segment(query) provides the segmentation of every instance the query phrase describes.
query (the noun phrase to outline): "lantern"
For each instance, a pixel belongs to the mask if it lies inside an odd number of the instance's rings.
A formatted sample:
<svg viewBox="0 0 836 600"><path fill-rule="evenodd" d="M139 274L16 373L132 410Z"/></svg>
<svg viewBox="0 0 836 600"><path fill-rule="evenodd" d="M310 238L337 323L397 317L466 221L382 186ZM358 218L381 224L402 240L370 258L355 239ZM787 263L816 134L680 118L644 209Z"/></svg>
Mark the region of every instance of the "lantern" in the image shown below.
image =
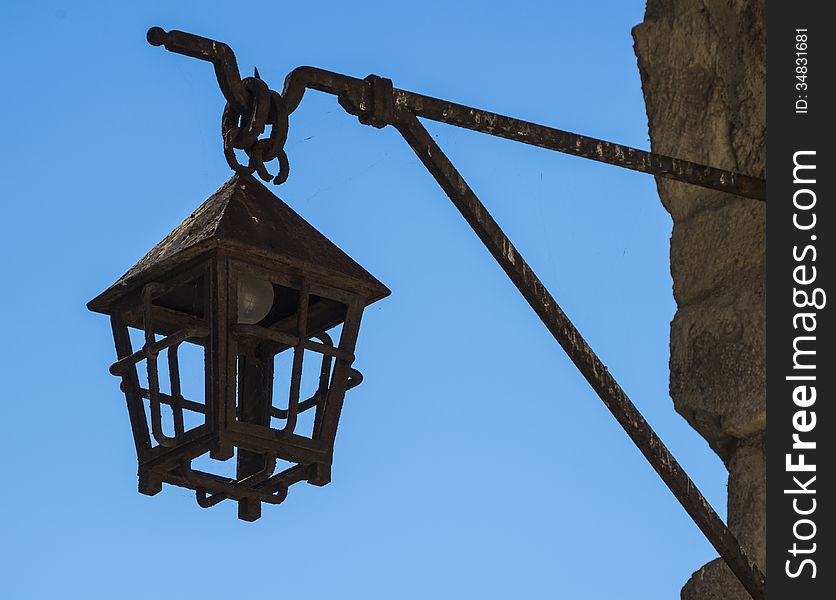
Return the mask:
<svg viewBox="0 0 836 600"><path fill-rule="evenodd" d="M351 366L363 308L389 294L388 289L251 176L236 174L117 282L87 305L90 310L110 315L118 360L109 369L122 380L138 458L139 492L150 495L160 492L164 483L193 489L199 505L206 508L227 499L238 501L238 518L251 521L260 518L262 502L277 504L285 499L289 486L302 480L321 487L329 482L336 431L346 391L361 383L363 377ZM203 399L185 397L181 377L181 357L186 349L201 351ZM234 459L234 476L224 476L201 469L204 464Z"/></svg>

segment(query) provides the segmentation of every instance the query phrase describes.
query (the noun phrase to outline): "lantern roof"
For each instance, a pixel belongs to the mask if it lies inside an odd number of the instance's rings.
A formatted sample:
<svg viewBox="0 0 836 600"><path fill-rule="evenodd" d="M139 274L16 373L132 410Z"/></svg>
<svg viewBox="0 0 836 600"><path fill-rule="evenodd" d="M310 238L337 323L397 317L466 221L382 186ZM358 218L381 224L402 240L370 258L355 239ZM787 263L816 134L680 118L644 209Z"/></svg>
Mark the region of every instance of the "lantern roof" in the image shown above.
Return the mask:
<svg viewBox="0 0 836 600"><path fill-rule="evenodd" d="M367 305L390 294L389 289L250 175L235 174L216 192L107 290L88 303L89 310L107 313L109 308L130 292L184 264L211 249L222 247L244 255L253 255L281 262L288 266L319 275L365 297Z"/></svg>

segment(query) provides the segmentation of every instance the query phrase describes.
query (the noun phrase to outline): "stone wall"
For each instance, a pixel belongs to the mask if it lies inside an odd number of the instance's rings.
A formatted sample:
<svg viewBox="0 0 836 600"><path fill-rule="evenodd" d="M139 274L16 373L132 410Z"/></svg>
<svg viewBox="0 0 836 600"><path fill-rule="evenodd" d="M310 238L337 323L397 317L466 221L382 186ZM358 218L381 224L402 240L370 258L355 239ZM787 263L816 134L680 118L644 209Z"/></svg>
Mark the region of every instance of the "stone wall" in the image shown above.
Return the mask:
<svg viewBox="0 0 836 600"><path fill-rule="evenodd" d="M765 568L765 270L765 205L760 202L660 179L656 181L660 198L674 220L670 257L677 311L671 326L670 390L676 410L703 436L729 469L728 496L729 525L761 569ZM644 22L635 27L633 33L648 115L652 148L655 152L757 176L765 177L765 41L764 0L648 0ZM720 558L697 570L682 590L683 600L749 599Z"/></svg>

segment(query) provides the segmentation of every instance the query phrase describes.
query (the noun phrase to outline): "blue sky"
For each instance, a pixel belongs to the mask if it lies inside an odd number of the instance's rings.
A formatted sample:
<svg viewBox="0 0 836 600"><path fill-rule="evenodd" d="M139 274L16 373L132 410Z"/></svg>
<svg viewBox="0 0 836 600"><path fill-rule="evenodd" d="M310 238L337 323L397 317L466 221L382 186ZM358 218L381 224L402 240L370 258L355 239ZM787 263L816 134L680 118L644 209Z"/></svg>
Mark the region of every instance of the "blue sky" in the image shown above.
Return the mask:
<svg viewBox="0 0 836 600"><path fill-rule="evenodd" d="M355 363L366 379L347 399L338 437L332 483L324 488L294 485L285 504L267 508L256 524L239 521L233 504L200 510L189 491L168 487L153 499L136 493L136 464L124 400L107 368L114 359L108 321L85 310L85 303L109 285L229 177L218 132L223 101L209 65L146 45L145 30L152 25L187 30L231 44L246 75L255 66L274 89L294 66L309 64L361 77L373 72L391 78L398 87L648 149L646 115L629 31L643 16L643 1L576 2L249 3L243 8L216 2L59 3L6 0L0 9L5 140L0 155L4 178L0 363L4 382L0 416L0 458L7 484L0 499L0 570L8 598L143 598L162 592L173 598L283 597L384 599L509 598L669 599L714 552L394 130L362 127L329 97L310 92L291 120L287 144L292 177L274 192L392 289L393 295L366 311ZM574 322L721 515L725 515L725 471L703 440L674 412L668 393L668 331L674 308L667 256L671 222L659 202L652 177L428 122L429 129Z"/></svg>

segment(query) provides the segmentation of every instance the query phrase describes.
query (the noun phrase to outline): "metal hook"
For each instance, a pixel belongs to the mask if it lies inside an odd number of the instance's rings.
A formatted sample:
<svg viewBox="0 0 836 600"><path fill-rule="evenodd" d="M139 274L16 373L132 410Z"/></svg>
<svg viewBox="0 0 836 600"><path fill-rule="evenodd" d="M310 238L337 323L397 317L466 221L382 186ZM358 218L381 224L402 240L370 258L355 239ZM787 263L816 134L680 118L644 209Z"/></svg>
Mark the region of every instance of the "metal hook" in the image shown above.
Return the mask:
<svg viewBox="0 0 836 600"><path fill-rule="evenodd" d="M247 114L250 106L250 93L244 88L234 52L227 44L182 31L174 30L167 32L159 27L151 27L146 34L147 41L154 46L163 46L170 51L209 62L213 64L219 86L224 96L237 112L241 114Z"/></svg>

